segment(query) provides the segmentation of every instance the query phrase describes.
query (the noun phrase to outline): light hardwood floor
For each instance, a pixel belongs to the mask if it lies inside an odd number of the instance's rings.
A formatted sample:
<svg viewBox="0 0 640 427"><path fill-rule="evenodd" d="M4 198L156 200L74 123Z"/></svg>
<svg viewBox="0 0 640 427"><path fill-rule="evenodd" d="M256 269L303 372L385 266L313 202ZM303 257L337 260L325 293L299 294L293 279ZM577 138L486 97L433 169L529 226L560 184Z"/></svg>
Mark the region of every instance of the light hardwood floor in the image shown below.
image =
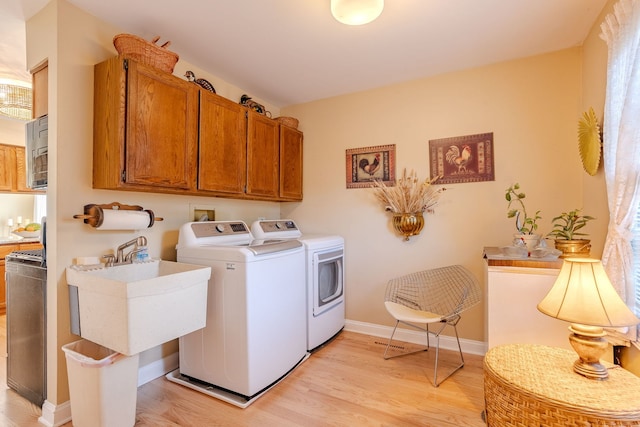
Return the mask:
<svg viewBox="0 0 640 427"><path fill-rule="evenodd" d="M138 388L136 426L239 426L279 427L298 426L312 427L329 426L402 426L469 427L484 426L481 416L484 405L482 385L482 356L465 355L465 367L436 389L431 383L433 372L433 351L387 360L382 359L385 339L345 331L327 346L316 352L287 378L244 410L171 382L162 377ZM6 363L3 363L0 390L0 426L42 427L37 421L41 410L6 387ZM441 351L441 362L450 359L456 355L449 351ZM0 321L2 339L4 335L4 315ZM6 350L0 353L6 357ZM63 427L71 427L71 422Z"/></svg>

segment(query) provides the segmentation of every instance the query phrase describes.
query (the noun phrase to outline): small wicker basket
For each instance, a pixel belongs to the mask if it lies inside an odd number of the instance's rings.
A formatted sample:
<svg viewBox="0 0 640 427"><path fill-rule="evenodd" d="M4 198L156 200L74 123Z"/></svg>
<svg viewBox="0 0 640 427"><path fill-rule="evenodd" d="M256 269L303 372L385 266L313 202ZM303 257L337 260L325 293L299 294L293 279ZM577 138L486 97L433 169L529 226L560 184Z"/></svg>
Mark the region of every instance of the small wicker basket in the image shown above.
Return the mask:
<svg viewBox="0 0 640 427"><path fill-rule="evenodd" d="M299 120L295 118L291 117L281 116L283 117L277 117L275 120L284 125L292 128L297 129L299 124Z"/></svg>
<svg viewBox="0 0 640 427"><path fill-rule="evenodd" d="M146 65L148 65L166 72L172 73L179 58L177 54L167 49L171 42L167 42L160 46L156 44L160 37L156 37L150 42L140 37L130 34L119 34L114 37L113 42L118 54L127 56Z"/></svg>

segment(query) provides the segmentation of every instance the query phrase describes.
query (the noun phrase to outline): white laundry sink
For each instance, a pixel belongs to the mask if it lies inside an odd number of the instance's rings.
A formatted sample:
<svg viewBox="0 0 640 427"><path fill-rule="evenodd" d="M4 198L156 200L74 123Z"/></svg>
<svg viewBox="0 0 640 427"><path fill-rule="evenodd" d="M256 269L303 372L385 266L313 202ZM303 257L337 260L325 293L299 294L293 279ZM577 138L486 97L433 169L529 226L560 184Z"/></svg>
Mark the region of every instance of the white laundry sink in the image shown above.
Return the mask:
<svg viewBox="0 0 640 427"><path fill-rule="evenodd" d="M86 339L126 355L133 355L204 327L206 322L207 283L211 274L211 267L159 260L154 261L91 269L74 266L66 269L67 282L69 286L72 323L72 331ZM74 316L77 323L74 330Z"/></svg>

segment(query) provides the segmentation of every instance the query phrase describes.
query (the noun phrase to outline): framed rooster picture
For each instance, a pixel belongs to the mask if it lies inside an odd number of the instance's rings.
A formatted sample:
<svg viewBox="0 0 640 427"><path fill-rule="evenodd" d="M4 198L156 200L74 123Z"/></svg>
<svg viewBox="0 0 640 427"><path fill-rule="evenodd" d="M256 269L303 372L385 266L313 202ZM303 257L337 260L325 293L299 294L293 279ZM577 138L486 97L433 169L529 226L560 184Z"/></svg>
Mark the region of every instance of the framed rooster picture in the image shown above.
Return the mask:
<svg viewBox="0 0 640 427"><path fill-rule="evenodd" d="M430 163L430 173L432 178L439 176L438 184L468 183L495 180L494 165L494 158L493 133L478 134L439 139L429 141Z"/></svg>
<svg viewBox="0 0 640 427"><path fill-rule="evenodd" d="M372 187L374 180L380 180L390 186L395 185L395 144L389 145L359 148L346 150L346 188L361 188Z"/></svg>

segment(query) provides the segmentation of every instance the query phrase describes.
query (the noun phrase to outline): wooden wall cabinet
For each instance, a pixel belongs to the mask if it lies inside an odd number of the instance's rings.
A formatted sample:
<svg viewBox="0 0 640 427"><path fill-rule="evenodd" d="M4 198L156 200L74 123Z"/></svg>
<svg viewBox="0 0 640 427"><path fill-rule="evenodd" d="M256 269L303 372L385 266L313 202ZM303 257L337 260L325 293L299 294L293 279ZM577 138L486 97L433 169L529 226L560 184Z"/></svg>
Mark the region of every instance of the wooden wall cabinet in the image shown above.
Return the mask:
<svg viewBox="0 0 640 427"><path fill-rule="evenodd" d="M302 200L302 133L294 129L287 130L276 121L177 77L119 56L96 65L94 95L94 188L187 194L273 201Z"/></svg>
<svg viewBox="0 0 640 427"><path fill-rule="evenodd" d="M181 193L196 190L198 99L198 89L194 84L153 68L119 56L95 65L94 108L94 165L93 188Z"/></svg>
<svg viewBox="0 0 640 427"><path fill-rule="evenodd" d="M17 146L0 144L0 192L23 193L42 194L46 194L46 191L40 190L33 190L27 186L26 171L26 165L25 148L21 146Z"/></svg>
<svg viewBox="0 0 640 427"><path fill-rule="evenodd" d="M200 96L198 190L239 198L266 200L301 200L301 173L302 165L301 148L302 132L289 128L294 132L282 131L277 122L265 116L249 110L239 104L201 89ZM299 178L299 189L292 188ZM285 197L282 188L287 188ZM283 152L283 146L288 148Z"/></svg>

